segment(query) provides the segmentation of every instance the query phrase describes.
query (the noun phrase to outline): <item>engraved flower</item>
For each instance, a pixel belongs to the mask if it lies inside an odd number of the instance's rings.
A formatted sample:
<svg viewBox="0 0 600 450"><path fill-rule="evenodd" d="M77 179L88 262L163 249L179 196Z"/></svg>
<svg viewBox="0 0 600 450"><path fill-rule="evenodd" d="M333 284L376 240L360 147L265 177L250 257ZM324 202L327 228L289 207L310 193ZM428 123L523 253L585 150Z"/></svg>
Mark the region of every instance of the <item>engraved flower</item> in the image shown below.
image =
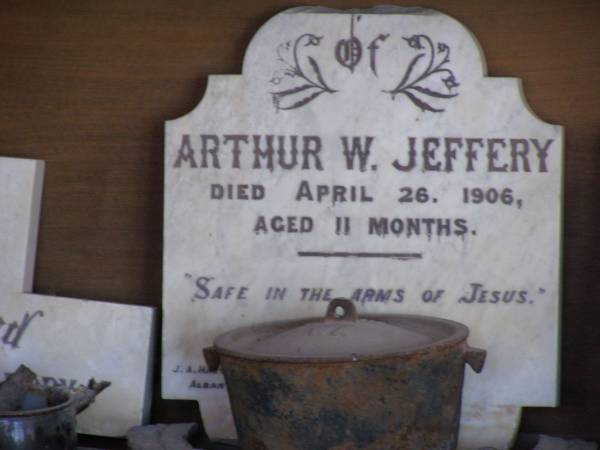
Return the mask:
<svg viewBox="0 0 600 450"><path fill-rule="evenodd" d="M394 89L382 91L390 94L393 101L400 93L422 110L438 113L444 111L443 105L444 101L455 97L459 94L451 90L459 85L452 70L445 65L450 62L450 47L442 42L435 43L428 35L418 34L403 38L411 48L419 50L408 64L401 79Z"/></svg>
<svg viewBox="0 0 600 450"><path fill-rule="evenodd" d="M284 67L275 72L270 80L271 83L278 86L274 91L270 92L274 107L278 110L287 110L299 108L311 102L324 93L333 93L337 91L331 88L326 82L318 62L307 47L318 46L324 36L317 36L311 33L305 33L298 37L293 44L289 41L277 47L278 61L282 62Z"/></svg>
<svg viewBox="0 0 600 450"><path fill-rule="evenodd" d="M455 75L450 75L446 78L445 78L442 80L447 88L450 90L455 87L458 87L459 85L454 76Z"/></svg>
<svg viewBox="0 0 600 450"><path fill-rule="evenodd" d="M416 49L423 49L424 47L421 42L420 36L418 35L414 35L408 38L403 38L408 44L411 48Z"/></svg>
<svg viewBox="0 0 600 450"><path fill-rule="evenodd" d="M308 39L306 44L304 45L307 46L317 46L323 38L323 36L317 36L312 34L308 34Z"/></svg>

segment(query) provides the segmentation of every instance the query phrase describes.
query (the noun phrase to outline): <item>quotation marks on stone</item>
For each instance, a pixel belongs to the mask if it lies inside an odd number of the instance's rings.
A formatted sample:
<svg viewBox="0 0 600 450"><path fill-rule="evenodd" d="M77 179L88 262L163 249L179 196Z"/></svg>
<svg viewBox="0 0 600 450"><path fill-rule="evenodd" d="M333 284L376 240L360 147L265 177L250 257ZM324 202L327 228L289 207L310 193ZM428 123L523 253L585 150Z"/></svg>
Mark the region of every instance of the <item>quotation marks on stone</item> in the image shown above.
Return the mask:
<svg viewBox="0 0 600 450"><path fill-rule="evenodd" d="M456 89L459 85L453 72L447 65L450 61L450 46L439 41L436 46L431 38L423 34L418 34L402 38L410 49L416 50L417 54L411 59L395 87L381 90L382 93L389 94L392 100L403 97L422 110L437 113L444 111L443 103L458 95ZM329 85L315 55L309 54L310 47L319 47L325 36L318 36L306 32L295 40L280 44L277 48L277 60L283 67L275 71L270 81L275 86L287 85L270 93L276 110L290 110L299 108L313 101L324 93L333 94L340 90ZM333 55L337 62L354 73L354 69L362 61L362 43L354 34L354 24L352 20L350 37L338 40L335 46ZM373 75L378 79L377 62L377 52L391 34L378 34L367 47L369 54L369 67Z"/></svg>

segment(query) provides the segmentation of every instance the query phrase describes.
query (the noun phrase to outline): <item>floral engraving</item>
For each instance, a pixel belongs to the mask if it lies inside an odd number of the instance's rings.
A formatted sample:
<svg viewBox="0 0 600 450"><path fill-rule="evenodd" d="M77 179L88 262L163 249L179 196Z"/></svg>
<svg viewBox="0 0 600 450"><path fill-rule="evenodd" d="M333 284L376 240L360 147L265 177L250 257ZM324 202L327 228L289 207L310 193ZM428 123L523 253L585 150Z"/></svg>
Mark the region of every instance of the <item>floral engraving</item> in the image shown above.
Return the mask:
<svg viewBox="0 0 600 450"><path fill-rule="evenodd" d="M450 47L444 43L438 43L436 48L433 42L428 36L421 34L403 38L409 46L419 52L408 65L401 80L394 89L382 91L391 94L393 100L400 94L406 96L411 102L424 111L440 112L445 110L431 105L431 99L448 99L459 95L451 90L459 86L453 72L445 66L450 60Z"/></svg>
<svg viewBox="0 0 600 450"><path fill-rule="evenodd" d="M277 47L277 60L284 64L284 69L277 71L270 81L273 85L280 85L284 81L292 81L291 87L281 90L271 92L273 103L277 110L290 110L304 106L324 93L336 93L327 83L317 62L313 57L302 52L307 47L318 46L323 38L310 33L305 33L296 39L293 45L289 41Z"/></svg>
<svg viewBox="0 0 600 450"><path fill-rule="evenodd" d="M392 101L401 95L423 111L439 113L444 111L444 103L457 95L456 89L459 85L453 71L448 66L450 59L450 47L442 42L435 44L430 37L424 34L416 34L409 37L403 37L409 48L417 51L403 71L399 82L391 89L382 89L381 92L390 94ZM293 110L306 105L325 93L332 94L339 91L329 85L319 64L313 55L324 53L314 52L315 48L320 46L323 37L310 33L304 33L294 41L288 41L276 47L277 60L282 67L275 71L270 81L272 85L277 86L276 90L270 92L275 110ZM333 56L341 64L355 74L355 68L361 63L362 43L353 35L353 20L351 26L350 39L342 39L337 42ZM378 83L377 54L383 44L392 34L379 34L368 47L370 54L370 69L375 78L372 82Z"/></svg>

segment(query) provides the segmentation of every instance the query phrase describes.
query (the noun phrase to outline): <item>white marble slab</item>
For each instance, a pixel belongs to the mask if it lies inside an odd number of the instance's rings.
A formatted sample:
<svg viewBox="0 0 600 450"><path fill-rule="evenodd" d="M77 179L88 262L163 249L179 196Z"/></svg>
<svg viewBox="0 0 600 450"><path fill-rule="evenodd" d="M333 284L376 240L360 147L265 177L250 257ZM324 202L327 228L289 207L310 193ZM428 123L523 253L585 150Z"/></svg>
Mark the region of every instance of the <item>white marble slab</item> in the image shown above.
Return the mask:
<svg viewBox="0 0 600 450"><path fill-rule="evenodd" d="M164 324L162 393L165 398L198 399L209 435L226 438L235 435L222 375L206 373L202 350L219 333L248 323L322 314L330 297L354 297L361 312L417 313L456 319L471 327L470 344L489 350L486 368L480 376L466 370L462 448L477 448L486 445L484 431L497 422L506 430L495 445L507 447L517 425L521 406L551 406L557 403L563 131L560 126L545 123L527 108L518 78L486 78L485 61L474 37L458 21L436 11L387 7L355 14L302 8L278 14L259 30L246 51L242 75L211 76L202 102L190 114L166 123L165 159Z"/></svg>
<svg viewBox="0 0 600 450"><path fill-rule="evenodd" d="M44 385L74 387L88 382L90 378L111 381L111 386L101 393L93 404L77 417L79 432L109 436L123 436L132 427L139 424L149 418L151 379L152 332L154 317L154 309L120 304L27 294L5 294L0 294L0 316L5 323L0 328L0 373L12 372L21 364L25 364L38 374L38 381ZM12 332L7 331L15 324Z"/></svg>
<svg viewBox="0 0 600 450"><path fill-rule="evenodd" d="M33 270L35 256L43 179L44 165L43 161L14 158L0 157L0 204L2 211L0 218L0 289L16 292L28 292L32 290Z"/></svg>
<svg viewBox="0 0 600 450"><path fill-rule="evenodd" d="M124 436L130 427L148 422L150 409L155 308L37 295L23 292L31 291L32 286L39 213L43 179L43 162L0 157L0 277L0 374L12 372L21 364L26 364L38 374L40 383L73 387L87 383L91 377L111 381L112 385L100 395L95 403L78 417L78 432L110 436Z"/></svg>

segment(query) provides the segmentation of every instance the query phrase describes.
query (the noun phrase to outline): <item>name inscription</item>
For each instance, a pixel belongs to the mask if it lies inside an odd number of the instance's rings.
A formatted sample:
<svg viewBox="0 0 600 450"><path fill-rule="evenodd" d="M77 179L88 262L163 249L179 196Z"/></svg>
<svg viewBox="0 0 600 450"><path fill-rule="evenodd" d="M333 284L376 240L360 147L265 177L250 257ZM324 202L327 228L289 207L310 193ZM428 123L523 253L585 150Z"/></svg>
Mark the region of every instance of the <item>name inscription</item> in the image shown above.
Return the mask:
<svg viewBox="0 0 600 450"><path fill-rule="evenodd" d="M546 174L550 171L548 159L554 140L532 137L527 138L471 137L409 137L392 149L377 148L375 136L339 136L339 147L331 149L324 145L325 139L317 135L227 134L183 134L172 166L174 170L189 169L226 170L293 170L320 172L327 170L326 161L337 161L322 156L331 150L339 154L338 160L343 170L363 172L380 170L381 163L374 160L374 155L395 155L388 161L384 161L382 166L399 175L418 171L422 173L451 173ZM416 237L460 237L478 234L465 217L367 216L359 219L343 216L334 217L328 229L319 228L311 215L274 214L257 216L250 228L256 235L286 233L290 234L331 233L340 236L349 235L355 230L366 236L407 238ZM379 193L382 201L408 205L435 204L446 199L458 201L465 205L490 205L524 207L524 201L509 185L499 186L462 185L455 193L436 192L429 186L410 186L398 184ZM349 203L369 204L380 200L368 184L324 184L305 179L297 181L288 201L329 205ZM264 184L258 183L211 183L206 193L212 201L271 201L272 195Z"/></svg>
<svg viewBox="0 0 600 450"><path fill-rule="evenodd" d="M398 157L388 163L398 172L410 172L414 170L451 173L455 171L474 172L548 172L547 156L554 139L523 138L471 137L408 137L405 144L400 143L391 153L397 153ZM173 168L188 168L275 170L326 170L321 154L329 149L324 147L322 137L315 135L276 135L244 134L202 134L196 135L182 134ZM377 170L377 166L370 165L370 157L375 151L375 136L339 136L345 168L349 170Z"/></svg>

